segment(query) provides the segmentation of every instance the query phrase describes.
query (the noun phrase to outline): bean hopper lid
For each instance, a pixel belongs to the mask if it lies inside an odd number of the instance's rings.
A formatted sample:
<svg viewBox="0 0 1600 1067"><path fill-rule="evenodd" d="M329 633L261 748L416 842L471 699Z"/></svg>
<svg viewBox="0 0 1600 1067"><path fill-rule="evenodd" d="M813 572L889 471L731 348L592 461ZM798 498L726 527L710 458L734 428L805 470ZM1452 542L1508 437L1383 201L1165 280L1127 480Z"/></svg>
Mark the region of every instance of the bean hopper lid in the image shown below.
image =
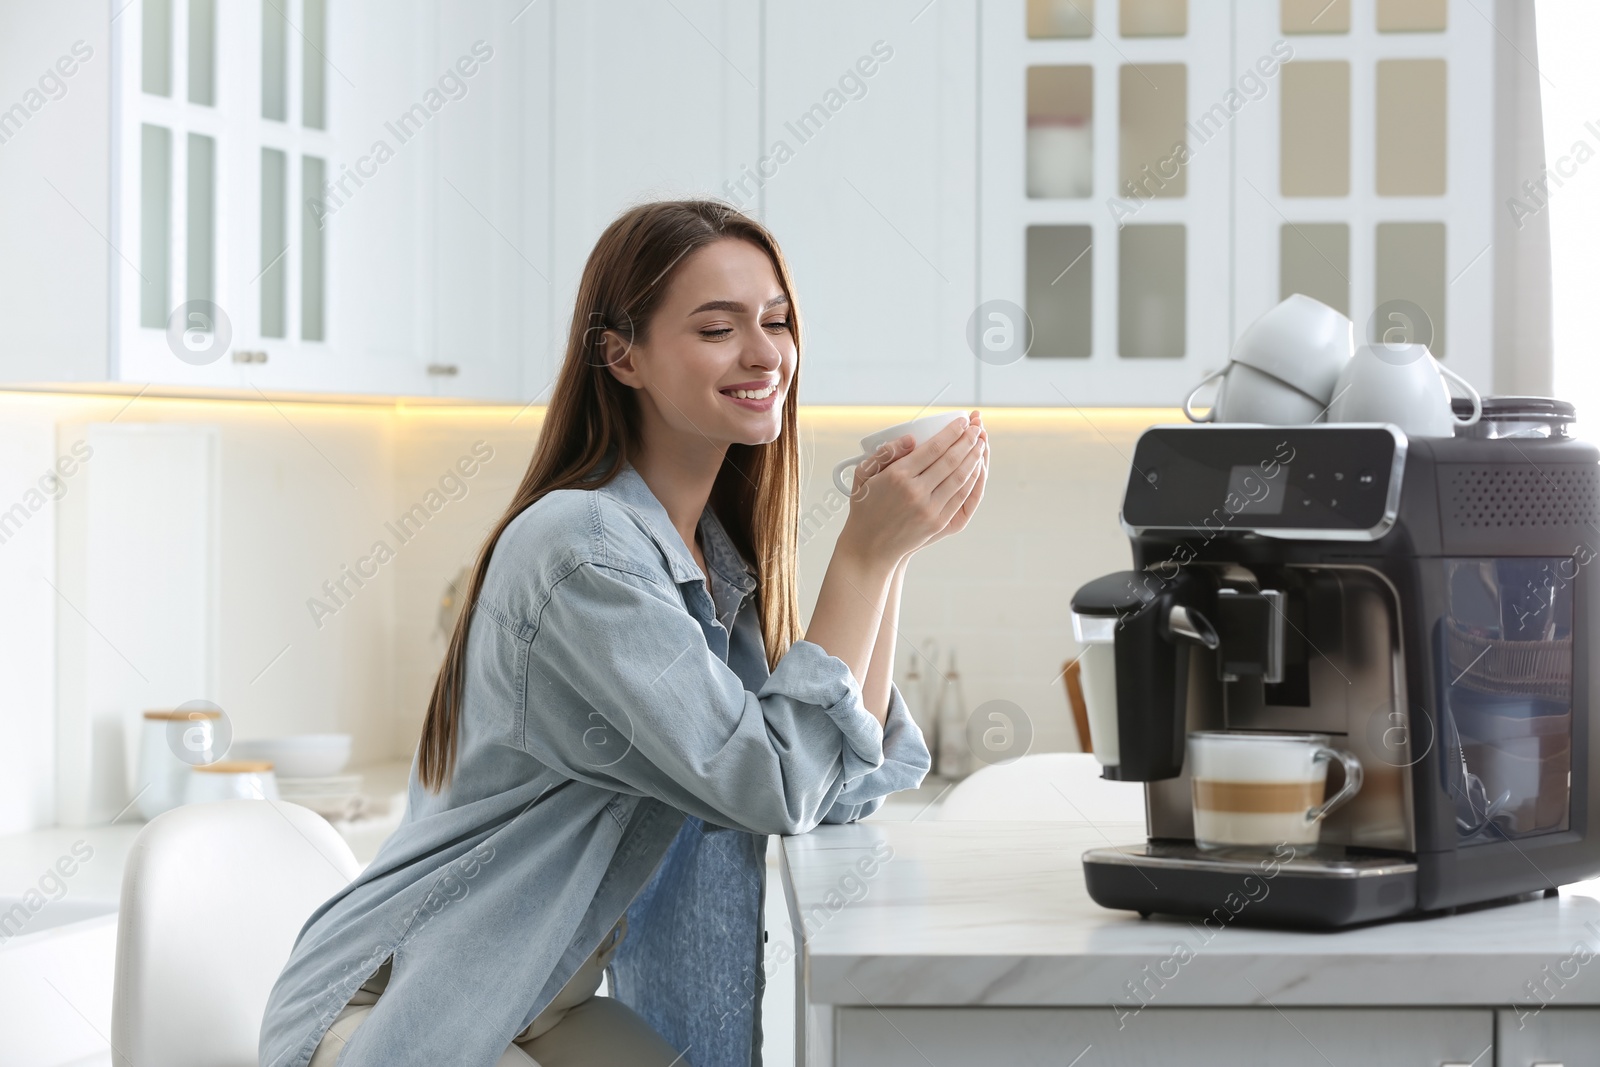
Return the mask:
<svg viewBox="0 0 1600 1067"><path fill-rule="evenodd" d="M1575 407L1569 402L1547 397L1527 396L1487 396L1482 398L1482 415L1475 426L1458 428L1457 436L1488 438L1519 437L1570 437L1570 426L1576 420ZM1472 406L1470 399L1452 397L1452 411L1458 418L1470 417Z"/></svg>

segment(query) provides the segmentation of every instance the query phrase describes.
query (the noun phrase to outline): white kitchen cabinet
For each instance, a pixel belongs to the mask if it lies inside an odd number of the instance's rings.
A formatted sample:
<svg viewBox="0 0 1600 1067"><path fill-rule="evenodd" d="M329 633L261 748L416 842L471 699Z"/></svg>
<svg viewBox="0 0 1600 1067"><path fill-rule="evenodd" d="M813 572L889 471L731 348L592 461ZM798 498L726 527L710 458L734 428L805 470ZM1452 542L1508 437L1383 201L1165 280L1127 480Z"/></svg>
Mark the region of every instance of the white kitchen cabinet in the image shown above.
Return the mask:
<svg viewBox="0 0 1600 1067"><path fill-rule="evenodd" d="M1011 1063L1122 1067L1354 1064L1394 1067L1592 1067L1600 1044L1600 988L1593 975L1597 881L1565 886L1559 894L1403 921L1336 930L1281 929L1228 920L1222 908L1204 920L1134 915L1097 906L1084 891L1082 851L1143 835L1137 823L978 822L874 818L781 839L778 862L785 914L805 921L774 924L774 966L792 966L799 1019L796 1062L814 1067Z"/></svg>
<svg viewBox="0 0 1600 1067"><path fill-rule="evenodd" d="M0 6L0 69L8 72L0 100L0 241L0 381L97 381L108 377L112 282L129 268L109 247L111 115L108 105L113 67L107 6L97 0L63 0L59 3Z"/></svg>
<svg viewBox="0 0 1600 1067"><path fill-rule="evenodd" d="M977 394L977 361L963 337L975 304L977 180L977 4L972 0L928 4L926 0L864 5L843 0L766 0L763 38L766 77L759 156L747 160L737 177L732 199L759 214L781 242L795 277L804 343L801 399L807 403L969 405Z"/></svg>
<svg viewBox="0 0 1600 1067"><path fill-rule="evenodd" d="M1243 1064L1361 1064L1365 1067L1485 1064L1484 1056L1495 1044L1494 1013L1485 1009L1291 1009L1153 1008L1121 1020L1114 1009L1104 1006L1078 1009L1026 1008L842 1008L836 1014L836 1051L830 1067L920 1067L928 1062L921 1050L936 1050L944 1062L993 1062L1075 1064L1075 1058L1109 1067L1236 1067Z"/></svg>
<svg viewBox="0 0 1600 1067"><path fill-rule="evenodd" d="M8 938L0 958L0 994L6 1005L6 1026L0 1029L0 1062L12 1067L111 1067L113 1060L105 1035L110 1033L117 930L115 897L109 901L84 904L68 899L48 907L66 914L53 917L44 912L19 936ZM90 863L107 863L98 849ZM8 912L16 901L4 900Z"/></svg>
<svg viewBox="0 0 1600 1067"><path fill-rule="evenodd" d="M1600 1011L1592 1009L1544 1007L1539 997L1529 996L1520 1007L1497 1012L1497 1037L1494 1067L1570 1067L1593 1062L1600 1047ZM1541 974L1539 979L1543 984L1539 996L1557 996L1558 983ZM1563 969L1576 970L1576 963L1571 959L1560 961Z"/></svg>
<svg viewBox="0 0 1600 1067"><path fill-rule="evenodd" d="M432 217L423 260L430 275L432 314L423 346L431 392L441 395L527 401L546 380L551 314L551 5L520 0L481 0L475 3L427 4L435 79L447 70L477 69L436 125L436 140L428 160Z"/></svg>
<svg viewBox="0 0 1600 1067"><path fill-rule="evenodd" d="M537 274L547 267L549 13L507 0L441 5L424 0L229 0L134 0L126 6L71 0L52 5L8 5L0 13L0 57L6 70L61 72L33 107L27 96L6 125L0 184L13 208L0 223L0 381L18 383L106 381L228 389L518 398L549 315Z"/></svg>
<svg viewBox="0 0 1600 1067"><path fill-rule="evenodd" d="M1497 337L1503 363L1528 344L1495 320L1520 286L1495 243L1495 212L1539 164L1527 164L1511 182L1496 169L1522 146L1506 102L1515 99L1519 57L1508 7L1485 10L1469 1L1234 0L1228 5L1182 0L1002 0L983 5L979 286L982 299L1026 308L1034 330L1026 356L1006 352L979 367L983 402L1090 405L1175 404L1207 373L1226 364L1234 337L1287 294L1302 291L1344 310L1356 323L1357 343L1381 338L1421 340L1485 392L1493 385Z"/></svg>
<svg viewBox="0 0 1600 1067"><path fill-rule="evenodd" d="M782 242L795 275L805 346L800 398L811 404L1171 405L1227 358L1234 336L1286 293L1303 290L1348 310L1364 340L1382 324L1427 329L1439 354L1482 388L1521 352L1508 313L1518 278L1495 206L1520 193L1507 171L1510 34L1467 1L1318 3L1313 0L899 0L871 5L835 0L451 0L132 0L0 5L0 67L29 77L0 102L0 383L104 382L547 401L565 348L580 271L600 232L626 206L656 197L719 196L762 218ZM173 308L209 292L233 334L216 359L182 359L186 346L209 351L215 333L165 329Z"/></svg>
<svg viewBox="0 0 1600 1067"><path fill-rule="evenodd" d="M582 267L601 232L620 212L638 202L661 198L726 196L723 184L756 156L761 68L758 7L743 0L686 0L644 4L623 0L563 0L552 5L554 52L550 69L554 88L553 127L551 315L542 378L527 391L528 399L547 400L564 352Z"/></svg>

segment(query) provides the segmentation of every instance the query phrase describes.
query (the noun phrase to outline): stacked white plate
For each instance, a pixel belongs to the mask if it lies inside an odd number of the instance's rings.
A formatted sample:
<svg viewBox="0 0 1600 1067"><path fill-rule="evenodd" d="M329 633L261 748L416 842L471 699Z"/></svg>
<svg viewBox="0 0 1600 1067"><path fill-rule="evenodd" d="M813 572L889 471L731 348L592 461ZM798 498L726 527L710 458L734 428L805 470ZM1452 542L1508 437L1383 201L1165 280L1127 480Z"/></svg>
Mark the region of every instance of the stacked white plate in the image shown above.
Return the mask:
<svg viewBox="0 0 1600 1067"><path fill-rule="evenodd" d="M368 800L362 792L362 776L358 774L342 774L322 777L296 777L278 776L277 783L281 799L306 807L331 820L352 820L365 814Z"/></svg>

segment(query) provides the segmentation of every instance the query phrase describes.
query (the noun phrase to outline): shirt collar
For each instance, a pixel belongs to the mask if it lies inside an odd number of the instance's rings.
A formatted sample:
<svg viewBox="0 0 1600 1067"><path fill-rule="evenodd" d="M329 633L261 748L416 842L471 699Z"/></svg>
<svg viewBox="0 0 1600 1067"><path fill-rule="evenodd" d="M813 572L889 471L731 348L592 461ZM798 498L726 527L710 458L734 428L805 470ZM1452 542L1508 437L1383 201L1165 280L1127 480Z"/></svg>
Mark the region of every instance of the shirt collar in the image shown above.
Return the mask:
<svg viewBox="0 0 1600 1067"><path fill-rule="evenodd" d="M703 574L663 506L631 463L624 461L614 479L597 489L630 506L641 516L653 538L666 556L670 572L675 582L703 581ZM750 594L757 586L756 569L743 559L709 502L702 513L699 529L707 564L724 581L742 594Z"/></svg>

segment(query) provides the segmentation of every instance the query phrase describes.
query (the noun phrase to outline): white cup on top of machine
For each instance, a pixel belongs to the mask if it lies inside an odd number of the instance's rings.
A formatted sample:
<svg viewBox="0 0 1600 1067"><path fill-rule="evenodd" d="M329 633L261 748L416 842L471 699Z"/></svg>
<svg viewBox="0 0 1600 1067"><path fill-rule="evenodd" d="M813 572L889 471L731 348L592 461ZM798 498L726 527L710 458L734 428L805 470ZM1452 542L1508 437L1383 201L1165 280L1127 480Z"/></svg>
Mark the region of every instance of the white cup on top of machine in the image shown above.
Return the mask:
<svg viewBox="0 0 1600 1067"><path fill-rule="evenodd" d="M1195 843L1203 849L1243 846L1316 845L1324 818L1352 798L1361 788L1364 773L1357 757L1332 747L1328 734L1243 731L1196 731L1188 735L1188 770L1191 778ZM1334 796L1324 799L1328 768L1337 761L1344 769L1344 782Z"/></svg>
<svg viewBox="0 0 1600 1067"><path fill-rule="evenodd" d="M1245 329L1233 346L1228 365L1203 379L1184 400L1184 414L1192 421L1286 425L1305 424L1320 421L1334 395L1338 377L1352 356L1354 334L1352 321L1336 309L1297 292L1281 301ZM1210 409L1203 415L1196 414L1192 405L1209 382L1222 381Z"/></svg>
<svg viewBox="0 0 1600 1067"><path fill-rule="evenodd" d="M881 447L906 434L911 434L917 446L921 445L944 428L957 420L968 417L968 411L953 411L926 416L879 430L862 438L860 443L862 452L837 464L833 471L833 482L845 496L850 496L853 487L849 475L850 471L873 454Z"/></svg>
<svg viewBox="0 0 1600 1067"><path fill-rule="evenodd" d="M1340 375L1328 416L1329 422L1371 422L1395 424L1409 436L1452 437L1458 430L1476 425L1482 413L1482 400L1476 389L1463 378L1437 361L1422 343L1383 342L1361 346ZM1448 383L1456 385L1470 402L1470 411L1464 419L1454 415Z"/></svg>

